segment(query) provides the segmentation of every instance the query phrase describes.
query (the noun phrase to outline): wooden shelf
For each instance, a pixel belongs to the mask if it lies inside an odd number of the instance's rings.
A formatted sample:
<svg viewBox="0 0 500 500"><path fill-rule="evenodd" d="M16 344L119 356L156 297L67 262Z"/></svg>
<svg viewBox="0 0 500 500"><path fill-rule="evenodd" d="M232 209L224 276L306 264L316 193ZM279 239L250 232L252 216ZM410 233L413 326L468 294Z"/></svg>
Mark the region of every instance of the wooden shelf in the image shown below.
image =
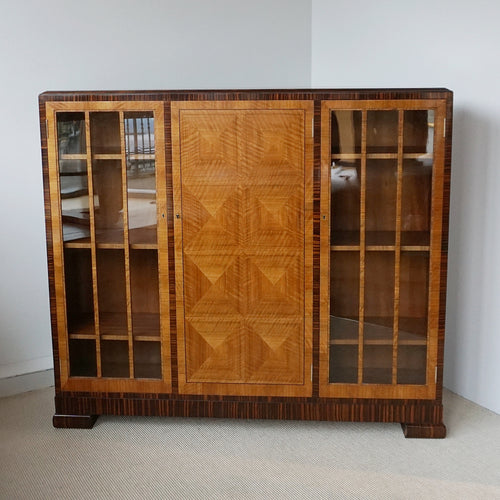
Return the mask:
<svg viewBox="0 0 500 500"><path fill-rule="evenodd" d="M93 314L89 313L90 314L84 314L77 316L68 318L68 332L70 338L81 339L96 339L95 331L94 320Z"/></svg>
<svg viewBox="0 0 500 500"><path fill-rule="evenodd" d="M363 378L362 385L369 385L377 384L388 385L425 385L426 382L425 371L420 369L399 369L397 376L397 383L387 382L392 379L392 374L390 368L367 368L363 370ZM357 366L342 366L336 365L332 370L329 384L340 384L357 385L357 381L358 373Z"/></svg>
<svg viewBox="0 0 500 500"><path fill-rule="evenodd" d="M85 160L87 159L87 155L85 154L62 154L59 156L59 160L63 161L64 160Z"/></svg>
<svg viewBox="0 0 500 500"><path fill-rule="evenodd" d="M135 153L131 154L127 153L126 156L128 160L138 161L143 160L155 161L155 154L145 154Z"/></svg>
<svg viewBox="0 0 500 500"><path fill-rule="evenodd" d="M359 342L359 321L353 319L330 316L330 345L357 345ZM393 337L392 318L365 318L363 336L365 345L393 345ZM398 344L410 346L425 346L427 343L427 338L411 331L425 331L426 327L426 320L418 318L399 318L399 323Z"/></svg>
<svg viewBox="0 0 500 500"><path fill-rule="evenodd" d="M396 249L395 242L396 231L366 231L365 236L366 245L365 247L366 251L393 251ZM425 231L401 231L401 251L430 251L429 238L429 233ZM359 238L359 231L335 231L333 237L335 244L330 246L331 251L360 251ZM392 241L392 245L387 243Z"/></svg>
<svg viewBox="0 0 500 500"><path fill-rule="evenodd" d="M114 154L116 153L110 154L100 153L98 154L93 154L92 157L95 160L120 160L123 158L122 157L121 153Z"/></svg>
<svg viewBox="0 0 500 500"><path fill-rule="evenodd" d="M332 154L331 157L332 160L360 160L362 157L361 153L341 153L339 154ZM398 159L398 153L367 153L366 156L367 159ZM417 160L432 159L433 157L433 153L403 153L403 159L419 159Z"/></svg>
<svg viewBox="0 0 500 500"><path fill-rule="evenodd" d="M160 321L159 314L155 313L132 313L133 339L139 341L160 341ZM100 337L104 340L117 340L128 341L127 328L127 319L125 313L101 313L99 320ZM70 339L96 339L93 315L88 314L72 319L69 334Z"/></svg>

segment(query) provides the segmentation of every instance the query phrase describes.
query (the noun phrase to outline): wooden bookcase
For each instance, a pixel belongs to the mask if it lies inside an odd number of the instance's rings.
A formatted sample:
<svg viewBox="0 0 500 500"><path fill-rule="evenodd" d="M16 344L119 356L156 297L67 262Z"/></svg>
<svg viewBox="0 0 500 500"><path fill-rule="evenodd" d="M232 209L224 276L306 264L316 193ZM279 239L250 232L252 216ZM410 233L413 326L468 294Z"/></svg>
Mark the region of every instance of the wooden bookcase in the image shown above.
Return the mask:
<svg viewBox="0 0 500 500"><path fill-rule="evenodd" d="M445 437L442 415L442 377L452 117L452 93L445 89L387 89L379 90L292 90L95 92L46 92L39 96L56 390L55 427L91 427L99 414L232 417L401 422L406 437Z"/></svg>

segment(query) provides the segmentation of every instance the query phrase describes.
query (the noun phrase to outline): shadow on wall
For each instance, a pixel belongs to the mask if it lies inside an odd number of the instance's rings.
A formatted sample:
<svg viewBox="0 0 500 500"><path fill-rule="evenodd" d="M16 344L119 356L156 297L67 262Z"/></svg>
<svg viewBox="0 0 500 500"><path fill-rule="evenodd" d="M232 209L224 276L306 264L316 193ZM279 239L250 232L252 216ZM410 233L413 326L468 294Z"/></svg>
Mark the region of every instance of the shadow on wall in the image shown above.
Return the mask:
<svg viewBox="0 0 500 500"><path fill-rule="evenodd" d="M488 212L488 189L494 175L493 162L489 157L493 124L482 116L475 114L466 108L455 107L453 129L453 154L452 165L447 306L444 386L467 397L479 394L484 381L481 377L481 355L488 340L484 314L487 302L485 283L488 271L485 256L485 249L488 238L487 220L495 215Z"/></svg>

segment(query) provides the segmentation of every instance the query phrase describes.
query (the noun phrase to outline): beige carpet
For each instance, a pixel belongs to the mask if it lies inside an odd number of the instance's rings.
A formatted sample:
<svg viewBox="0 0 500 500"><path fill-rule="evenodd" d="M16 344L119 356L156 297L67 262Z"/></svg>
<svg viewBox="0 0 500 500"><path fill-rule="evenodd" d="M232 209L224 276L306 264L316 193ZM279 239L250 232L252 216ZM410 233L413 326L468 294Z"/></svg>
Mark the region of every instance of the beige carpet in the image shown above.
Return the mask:
<svg viewBox="0 0 500 500"><path fill-rule="evenodd" d="M100 417L93 430L62 430L51 427L53 388L0 399L0 499L228 499L500 499L500 417L451 393L445 394L445 421L448 427L448 438L444 440L405 440L399 425L342 423L124 417Z"/></svg>

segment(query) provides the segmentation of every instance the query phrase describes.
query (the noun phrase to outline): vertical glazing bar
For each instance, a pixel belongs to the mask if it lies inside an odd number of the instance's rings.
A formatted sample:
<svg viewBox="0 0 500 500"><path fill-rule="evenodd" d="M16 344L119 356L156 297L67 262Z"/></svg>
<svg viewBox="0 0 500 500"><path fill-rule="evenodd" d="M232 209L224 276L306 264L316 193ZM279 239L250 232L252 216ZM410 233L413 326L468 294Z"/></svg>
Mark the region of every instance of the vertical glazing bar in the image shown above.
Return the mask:
<svg viewBox="0 0 500 500"><path fill-rule="evenodd" d="M97 373L98 378L102 377L101 362L100 329L99 316L98 286L96 242L95 223L94 194L93 176L92 153L90 126L90 114L87 110L85 114L86 146L87 166L88 188L89 207L91 259L92 271L92 282L94 309L94 316L96 340L96 351Z"/></svg>
<svg viewBox="0 0 500 500"><path fill-rule="evenodd" d="M127 332L128 338L128 350L129 370L130 378L134 378L134 357L132 313L131 287L130 274L130 257L129 234L128 211L128 195L127 172L127 165L124 122L124 114L122 110L119 112L120 134L121 164L122 182L123 218L124 240L125 283L126 299Z"/></svg>
<svg viewBox="0 0 500 500"><path fill-rule="evenodd" d="M399 328L400 288L400 269L401 247L401 223L402 201L403 160L403 141L404 119L404 111L399 109L398 118L398 142L397 165L397 184L396 207L395 249L394 295L393 333L392 373L392 384L397 384L398 352Z"/></svg>
<svg viewBox="0 0 500 500"><path fill-rule="evenodd" d="M154 153L153 152L152 150L151 131L151 124L150 119L147 119L148 140L148 149L147 153L150 154Z"/></svg>
<svg viewBox="0 0 500 500"><path fill-rule="evenodd" d="M363 380L364 343L364 305L365 283L365 252L366 248L365 237L366 205L366 146L367 124L367 110L362 110L362 125L361 148L361 172L360 195L360 254L359 283L359 320L358 341L359 345L358 354L358 383L361 384Z"/></svg>
<svg viewBox="0 0 500 500"><path fill-rule="evenodd" d="M133 125L133 139L134 137L133 150L134 154L138 154L139 153L138 142L137 123L137 119L135 117L132 121Z"/></svg>

